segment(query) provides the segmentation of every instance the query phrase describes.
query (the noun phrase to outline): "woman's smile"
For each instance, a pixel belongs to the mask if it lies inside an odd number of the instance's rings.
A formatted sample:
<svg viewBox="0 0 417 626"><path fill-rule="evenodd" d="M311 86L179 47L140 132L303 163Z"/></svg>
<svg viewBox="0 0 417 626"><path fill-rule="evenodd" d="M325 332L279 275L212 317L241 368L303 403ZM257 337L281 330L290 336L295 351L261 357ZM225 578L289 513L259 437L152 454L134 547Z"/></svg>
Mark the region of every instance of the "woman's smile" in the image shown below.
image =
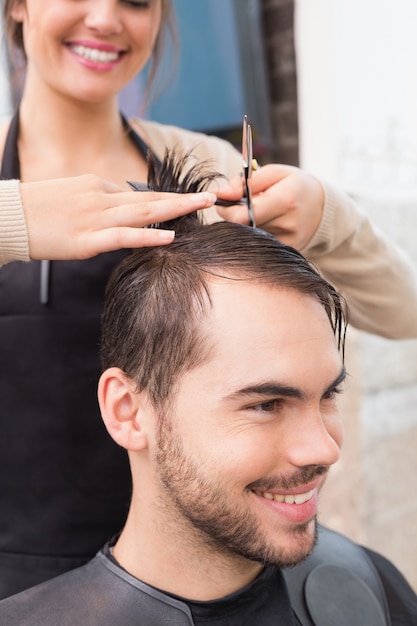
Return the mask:
<svg viewBox="0 0 417 626"><path fill-rule="evenodd" d="M113 45L100 42L87 42L83 43L79 42L70 42L65 45L68 49L77 59L81 64L90 69L102 71L111 70L116 66L127 53L125 49L119 48Z"/></svg>

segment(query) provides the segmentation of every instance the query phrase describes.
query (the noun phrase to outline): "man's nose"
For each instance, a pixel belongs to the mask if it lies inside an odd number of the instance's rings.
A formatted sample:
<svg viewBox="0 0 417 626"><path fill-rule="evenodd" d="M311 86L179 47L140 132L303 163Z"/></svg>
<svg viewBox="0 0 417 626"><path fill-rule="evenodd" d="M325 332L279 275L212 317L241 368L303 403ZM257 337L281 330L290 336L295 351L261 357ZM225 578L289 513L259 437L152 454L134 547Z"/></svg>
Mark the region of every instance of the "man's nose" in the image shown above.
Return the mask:
<svg viewBox="0 0 417 626"><path fill-rule="evenodd" d="M342 440L342 424L339 416L323 417L318 409L306 412L295 424L286 438L286 450L287 462L296 467L301 467L309 465L329 466L335 463L339 459Z"/></svg>

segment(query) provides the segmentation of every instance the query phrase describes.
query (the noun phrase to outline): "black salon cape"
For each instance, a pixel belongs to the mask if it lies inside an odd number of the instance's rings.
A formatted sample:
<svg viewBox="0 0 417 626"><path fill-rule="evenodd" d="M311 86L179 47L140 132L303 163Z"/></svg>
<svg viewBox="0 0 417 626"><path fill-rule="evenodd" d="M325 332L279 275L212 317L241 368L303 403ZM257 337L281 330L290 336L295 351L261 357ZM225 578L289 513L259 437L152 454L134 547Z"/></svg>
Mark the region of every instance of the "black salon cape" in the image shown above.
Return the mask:
<svg viewBox="0 0 417 626"><path fill-rule="evenodd" d="M40 262L13 262L0 269L0 599L86 563L123 526L130 501L131 481L126 452L111 440L101 420L96 395L97 384L100 373L99 354L100 319L103 306L105 285L113 268L129 252L121 251L102 254L90 260L51 262L47 305L40 302ZM4 179L20 178L17 144L18 113L14 118L9 130L0 177ZM129 134L140 152L146 155L147 147L136 135Z"/></svg>
<svg viewBox="0 0 417 626"><path fill-rule="evenodd" d="M184 600L164 593L143 583L129 574L116 563L110 554L109 547L105 547L89 564L0 602L0 624L10 626L185 626L200 626L208 623L212 626L296 626L300 624L293 614L283 576L279 569L270 567L264 570L256 580L242 590L222 599L211 602L188 603ZM417 626L417 598L399 572L384 558L370 551L365 550L380 574L387 594L392 626ZM359 612L353 626L365 626Z"/></svg>

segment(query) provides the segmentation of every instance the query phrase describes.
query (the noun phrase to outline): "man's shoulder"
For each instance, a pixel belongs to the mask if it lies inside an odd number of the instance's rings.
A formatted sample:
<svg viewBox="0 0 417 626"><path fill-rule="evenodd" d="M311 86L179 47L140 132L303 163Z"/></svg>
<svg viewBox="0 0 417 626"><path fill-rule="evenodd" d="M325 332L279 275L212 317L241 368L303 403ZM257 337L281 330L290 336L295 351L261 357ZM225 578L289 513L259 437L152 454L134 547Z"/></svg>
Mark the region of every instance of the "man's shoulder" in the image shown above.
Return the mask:
<svg viewBox="0 0 417 626"><path fill-rule="evenodd" d="M99 597L99 606L106 595L106 588L111 586L108 575L108 569L104 568L100 557L97 557L85 565L8 598L0 602L0 623L12 626L40 625L44 626L75 624L74 615L79 615L81 611L88 613L89 605L94 605Z"/></svg>
<svg viewBox="0 0 417 626"><path fill-rule="evenodd" d="M9 626L91 626L113 626L118 623L127 626L143 626L154 623L155 615L159 623L168 623L174 626L191 626L193 622L188 607L141 582L111 561L104 553L100 552L95 558L83 566L4 600L0 602L0 623Z"/></svg>
<svg viewBox="0 0 417 626"><path fill-rule="evenodd" d="M294 611L303 625L336 623L342 614L344 619L343 624L365 623L370 625L415 626L417 622L417 596L394 565L382 556L358 545L343 535L320 526L317 544L310 556L292 569L284 571L284 575Z"/></svg>

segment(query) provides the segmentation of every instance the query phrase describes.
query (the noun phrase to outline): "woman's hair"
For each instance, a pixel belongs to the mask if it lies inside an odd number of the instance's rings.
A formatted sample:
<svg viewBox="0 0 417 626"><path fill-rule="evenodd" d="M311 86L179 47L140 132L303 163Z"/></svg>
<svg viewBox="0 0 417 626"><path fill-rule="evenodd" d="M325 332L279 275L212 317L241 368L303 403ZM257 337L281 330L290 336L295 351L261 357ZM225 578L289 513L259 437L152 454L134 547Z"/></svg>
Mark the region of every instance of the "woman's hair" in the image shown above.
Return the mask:
<svg viewBox="0 0 417 626"><path fill-rule="evenodd" d="M164 47L167 39L171 39L175 53L178 48L178 40L176 20L172 4L172 0L161 0L161 24L150 60L149 71L147 85L147 92L149 92L156 75L162 56ZM26 61L26 56L23 38L23 28L22 23L15 21L11 15L13 7L16 3L23 0L3 0L4 5L3 8L4 28L12 61L17 59ZM19 67L22 64L18 63Z"/></svg>
<svg viewBox="0 0 417 626"><path fill-rule="evenodd" d="M23 28L21 23L15 21L11 14L14 4L19 0L4 0L3 6L4 29L10 48L14 47L20 51L24 54L23 33Z"/></svg>
<svg viewBox="0 0 417 626"><path fill-rule="evenodd" d="M176 17L171 0L161 0L161 23L159 31L150 60L146 91L146 98L149 97L151 87L154 83L161 61L166 44L170 41L172 43L173 53L171 56L171 60L174 66L178 58L179 42Z"/></svg>
<svg viewBox="0 0 417 626"><path fill-rule="evenodd" d="M134 382L139 390L146 390L150 399L156 407L162 407L171 396L176 382L182 374L201 363L207 355L208 345L202 329L202 322L211 306L210 286L213 276L232 281L250 281L296 291L318 300L326 312L339 348L343 353L346 319L344 300L338 293L298 251L282 243L266 232L235 223L219 222L208 225L201 224L195 215L182 217L175 239L170 245L136 250L115 269L107 286L102 325L101 356L103 368L118 367ZM150 186L155 190L160 183L160 191L173 190L201 189L201 183L211 179L201 164L185 169L190 156L176 158L168 152L163 164L163 175L152 179ZM178 186L178 169L184 170L183 185Z"/></svg>

